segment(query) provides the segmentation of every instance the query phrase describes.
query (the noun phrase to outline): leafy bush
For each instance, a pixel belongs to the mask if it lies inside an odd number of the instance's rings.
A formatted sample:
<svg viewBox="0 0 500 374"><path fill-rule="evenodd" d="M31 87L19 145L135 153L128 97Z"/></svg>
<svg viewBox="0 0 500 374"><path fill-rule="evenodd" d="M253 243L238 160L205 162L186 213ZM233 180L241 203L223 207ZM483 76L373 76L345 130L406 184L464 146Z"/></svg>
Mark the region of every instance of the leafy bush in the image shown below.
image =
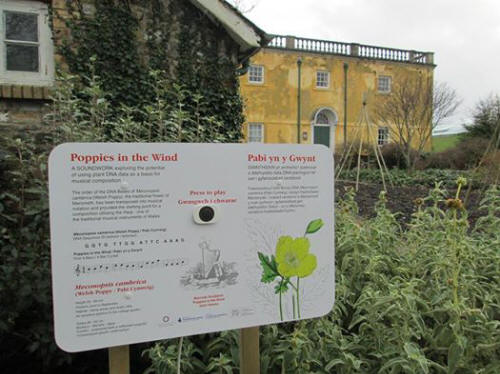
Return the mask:
<svg viewBox="0 0 500 374"><path fill-rule="evenodd" d="M175 102L179 94L183 94L182 103L183 112L194 118L195 114L205 118L211 117L225 126L216 130L235 143L241 138L241 127L244 121L243 112L243 102L239 94L239 78L235 71L229 46L227 52L221 54L220 45L221 36L220 30L209 17L198 16L199 11L191 2L182 0L158 1L142 1L132 5L130 1L65 0L65 10L53 9L53 17L66 25L64 32L54 30L57 50L62 57L68 72L80 77L98 76L101 90L106 93L107 104L106 117L113 121L121 117L123 105L135 109L126 115L138 121L146 120L148 112L158 96L157 88L159 83L168 88L161 96L165 102ZM88 93L77 90L77 97L88 99ZM183 93L176 90L175 85L182 87ZM82 80L81 84L88 87L88 81ZM162 74L150 74L153 70ZM88 6L94 9L89 13ZM92 58L93 64L87 64Z"/></svg>
<svg viewBox="0 0 500 374"><path fill-rule="evenodd" d="M335 161L337 165L343 165L343 168L352 168L357 167L358 159L358 154L360 157L360 161L361 165L365 166L376 165L374 150L372 145L365 142L361 145L361 151L360 148L360 141L351 141L346 144L346 146L341 148L341 152L335 154Z"/></svg>
<svg viewBox="0 0 500 374"><path fill-rule="evenodd" d="M500 184L500 150L493 150L484 156L477 170L477 179L489 184Z"/></svg>
<svg viewBox="0 0 500 374"><path fill-rule="evenodd" d="M388 143L381 148L382 155L388 168L393 168L408 169L407 159L404 151L399 144L395 143ZM410 149L409 154L413 164L420 158L419 154L416 150Z"/></svg>
<svg viewBox="0 0 500 374"><path fill-rule="evenodd" d="M499 139L500 131L500 96L496 95L490 95L490 96L479 101L476 105L473 111L473 122L465 126L467 133L464 135L471 138L483 138L488 140L495 139ZM496 146L500 148L500 142L496 142Z"/></svg>
<svg viewBox="0 0 500 374"><path fill-rule="evenodd" d="M389 168L395 168L406 169L408 168L406 155L399 144L391 142L382 146L380 150L386 165ZM343 168L353 169L357 167L358 156L359 152L359 142L352 142L347 145L347 148L342 150L344 153L346 149L350 151L348 157L346 158L345 154L336 154L335 160L337 165L343 164ZM377 163L373 145L364 143L363 142L361 150L361 164L363 167L370 166L377 167ZM419 153L412 148L409 152L413 164L420 159Z"/></svg>
<svg viewBox="0 0 500 374"><path fill-rule="evenodd" d="M40 357L44 357L47 364L52 364L54 360L60 362L63 358L57 354L57 349L52 342L51 329L51 317L52 311L50 281L48 209L47 183L45 179L47 154L39 154L35 146L18 139L10 144L11 152L3 162L4 170L1 176L3 189L0 195L0 256L2 260L0 267L0 297L3 305L0 311L0 344L6 361L17 355L19 351L37 352Z"/></svg>
<svg viewBox="0 0 500 374"><path fill-rule="evenodd" d="M481 138L468 138L461 141L454 147L444 151L430 154L423 162L419 163L418 167L422 169L426 168L447 169L466 170L476 166L483 156L486 149L488 148L489 140Z"/></svg>
<svg viewBox="0 0 500 374"><path fill-rule="evenodd" d="M409 229L402 231L394 216L385 208L385 194L381 195L376 217L365 221L360 220L352 191L337 207L336 226L336 304L331 313L325 317L293 323L261 327L261 368L263 373L457 373L496 373L500 371L500 268L500 231L500 191L496 186L490 189L481 205L488 215L480 219L472 232L468 232L467 212L460 207L460 187L455 198L446 200L448 208L441 211L440 204L448 195L438 184L418 205ZM180 363L182 373L236 373L239 365L236 347L236 332L226 332L185 338ZM176 373L179 339L158 343L144 353L152 360L151 373Z"/></svg>
<svg viewBox="0 0 500 374"><path fill-rule="evenodd" d="M205 105L205 98L177 85L170 88L165 84L160 71L151 71L155 83L151 88L155 96L154 100L144 108L121 106L112 110L107 93L102 89L99 77L93 75L79 79L74 76L61 74L58 80L50 113L47 117L44 125L36 132L18 134L15 138L3 137L0 143L1 164L0 173L2 188L0 196L0 296L3 306L0 310L0 347L2 351L2 368L10 372L32 372L35 366L37 370L52 372L55 367L71 363L75 356L62 352L55 344L53 336L52 305L50 282L50 250L47 169L47 161L50 150L58 144L71 141L96 142L118 141L129 142L226 142L238 139L240 131L226 128L222 122L197 110L189 111L185 108L185 99L194 100L200 107ZM95 372L91 367L96 362L95 355L80 368L72 368L72 372ZM168 102L165 97L174 98Z"/></svg>
<svg viewBox="0 0 500 374"><path fill-rule="evenodd" d="M441 182L444 188L452 188L456 185L456 181L459 176L471 177L473 173L469 171L462 171L446 169L436 169L416 170L410 173L408 171L399 169L390 169L388 178L394 186L424 186L430 188L434 186L436 182ZM381 184L382 182L379 168L369 168L367 169L360 169L360 181L367 183L374 183ZM357 169L343 171L338 178L341 180L355 181L356 177ZM479 178L474 187L484 187L488 181Z"/></svg>

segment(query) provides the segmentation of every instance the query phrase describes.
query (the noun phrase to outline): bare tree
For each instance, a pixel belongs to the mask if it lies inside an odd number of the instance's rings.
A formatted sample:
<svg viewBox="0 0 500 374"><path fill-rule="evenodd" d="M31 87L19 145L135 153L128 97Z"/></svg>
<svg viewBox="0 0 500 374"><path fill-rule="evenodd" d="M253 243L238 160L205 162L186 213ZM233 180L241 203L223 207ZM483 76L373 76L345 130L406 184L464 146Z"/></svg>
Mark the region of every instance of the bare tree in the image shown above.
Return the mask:
<svg viewBox="0 0 500 374"><path fill-rule="evenodd" d="M381 123L388 128L392 138L401 148L407 165L410 169L414 167L415 155L423 152L426 146L431 140L433 128L439 124L442 120L452 115L460 104L456 91L444 83L439 83L434 88L432 78L416 74L412 75L396 76L393 83L391 93L381 100L375 108L375 117L380 125Z"/></svg>
<svg viewBox="0 0 500 374"><path fill-rule="evenodd" d="M462 102L462 100L458 95L455 89L451 87L445 82L440 82L434 84L433 103L433 114L432 125L433 129L441 123L445 119L453 115L456 111Z"/></svg>

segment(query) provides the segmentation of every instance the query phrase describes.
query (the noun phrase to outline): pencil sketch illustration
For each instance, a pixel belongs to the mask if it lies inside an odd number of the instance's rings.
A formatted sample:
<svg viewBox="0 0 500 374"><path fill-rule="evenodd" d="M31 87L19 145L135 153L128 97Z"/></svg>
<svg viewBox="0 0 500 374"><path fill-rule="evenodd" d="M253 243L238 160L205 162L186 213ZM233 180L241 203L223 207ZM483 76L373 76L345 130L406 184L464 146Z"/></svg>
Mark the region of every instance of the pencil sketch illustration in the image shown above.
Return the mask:
<svg viewBox="0 0 500 374"><path fill-rule="evenodd" d="M222 250L215 248L211 248L210 244L205 239L199 243L198 247L200 248L200 261L193 267L189 268L187 272L181 278L181 285L187 288L195 289L210 288L221 288L237 284L238 273L236 270L236 262L223 262Z"/></svg>

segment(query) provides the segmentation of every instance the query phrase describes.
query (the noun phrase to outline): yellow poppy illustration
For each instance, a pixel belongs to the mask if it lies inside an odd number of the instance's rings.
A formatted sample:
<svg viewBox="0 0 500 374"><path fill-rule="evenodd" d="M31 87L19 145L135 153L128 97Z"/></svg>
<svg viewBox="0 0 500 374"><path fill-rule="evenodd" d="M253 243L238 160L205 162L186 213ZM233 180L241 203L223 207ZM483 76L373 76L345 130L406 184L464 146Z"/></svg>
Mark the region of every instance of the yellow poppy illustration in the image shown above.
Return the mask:
<svg viewBox="0 0 500 374"><path fill-rule="evenodd" d="M276 261L278 264L278 272L284 277L291 277L296 276L303 278L312 274L316 268L317 264L316 256L310 253L309 254L310 244L309 239L304 237L295 238L295 239L289 236L283 236L279 238L276 248Z"/></svg>
<svg viewBox="0 0 500 374"><path fill-rule="evenodd" d="M305 236L313 234L320 230L324 223L321 219L316 219L308 223L303 237L292 238L291 236L283 236L279 237L276 247L275 255L267 255L261 252L257 252L262 270L261 283L272 283L278 280L275 284L275 292L279 297L279 312L281 320L284 321L283 306L283 295L287 293L291 287L295 293L292 296L293 318L301 318L300 301L300 279L310 276L315 270L317 266L317 259L315 255L309 252L310 248L310 240ZM291 279L296 276L296 283Z"/></svg>

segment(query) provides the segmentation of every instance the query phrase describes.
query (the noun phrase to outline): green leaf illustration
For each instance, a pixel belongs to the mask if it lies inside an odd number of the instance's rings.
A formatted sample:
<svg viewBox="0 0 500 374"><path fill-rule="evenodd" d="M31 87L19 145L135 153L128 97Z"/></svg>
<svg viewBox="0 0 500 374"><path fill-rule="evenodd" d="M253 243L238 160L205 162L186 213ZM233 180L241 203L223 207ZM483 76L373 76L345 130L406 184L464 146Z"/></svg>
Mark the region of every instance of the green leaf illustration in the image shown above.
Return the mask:
<svg viewBox="0 0 500 374"><path fill-rule="evenodd" d="M288 291L289 287L288 288L289 280L287 279L279 283L275 286L275 294L284 293L285 293Z"/></svg>
<svg viewBox="0 0 500 374"><path fill-rule="evenodd" d="M318 219L311 221L308 225L306 229L306 234L311 234L316 232L319 231L324 224L325 223L321 220L323 219Z"/></svg>
<svg viewBox="0 0 500 374"><path fill-rule="evenodd" d="M270 283L280 274L278 274L276 261L274 256L270 257L258 251L258 255L263 271L261 279L261 282L266 283Z"/></svg>

